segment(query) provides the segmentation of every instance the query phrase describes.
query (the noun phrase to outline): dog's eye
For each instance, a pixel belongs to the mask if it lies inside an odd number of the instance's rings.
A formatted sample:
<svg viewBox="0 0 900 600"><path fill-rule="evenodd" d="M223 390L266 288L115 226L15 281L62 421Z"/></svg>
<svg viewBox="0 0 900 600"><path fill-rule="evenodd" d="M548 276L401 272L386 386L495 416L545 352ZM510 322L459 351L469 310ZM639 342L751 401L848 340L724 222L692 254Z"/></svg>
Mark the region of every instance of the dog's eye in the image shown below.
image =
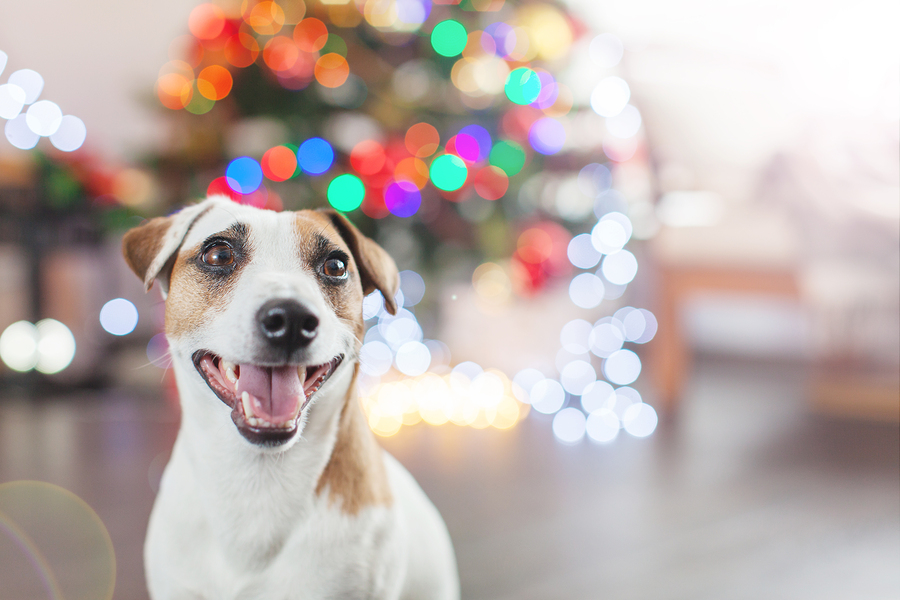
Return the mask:
<svg viewBox="0 0 900 600"><path fill-rule="evenodd" d="M202 260L207 264L214 266L224 266L231 265L234 261L234 255L231 247L224 243L217 243L206 250L202 256Z"/></svg>
<svg viewBox="0 0 900 600"><path fill-rule="evenodd" d="M330 258L325 261L322 269L324 274L330 277L342 277L346 272L346 265L344 261L338 258Z"/></svg>

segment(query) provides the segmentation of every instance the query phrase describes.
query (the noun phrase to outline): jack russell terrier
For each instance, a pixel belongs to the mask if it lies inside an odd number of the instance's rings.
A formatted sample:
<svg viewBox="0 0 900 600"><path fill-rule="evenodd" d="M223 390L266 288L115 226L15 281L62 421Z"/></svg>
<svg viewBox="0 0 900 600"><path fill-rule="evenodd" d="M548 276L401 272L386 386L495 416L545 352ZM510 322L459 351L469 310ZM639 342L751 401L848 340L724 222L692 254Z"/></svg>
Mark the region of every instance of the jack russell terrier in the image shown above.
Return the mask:
<svg viewBox="0 0 900 600"><path fill-rule="evenodd" d="M150 595L154 600L422 599L458 599L459 585L453 549L444 521L410 474L376 444L354 392L363 333L362 303L364 295L379 289L389 312L396 312L397 267L387 253L334 210L276 213L239 205L223 197L213 197L168 217L153 219L128 232L123 239L124 258L148 289L158 279L165 302L165 326L182 408L180 429L151 514L145 548L145 567Z"/></svg>

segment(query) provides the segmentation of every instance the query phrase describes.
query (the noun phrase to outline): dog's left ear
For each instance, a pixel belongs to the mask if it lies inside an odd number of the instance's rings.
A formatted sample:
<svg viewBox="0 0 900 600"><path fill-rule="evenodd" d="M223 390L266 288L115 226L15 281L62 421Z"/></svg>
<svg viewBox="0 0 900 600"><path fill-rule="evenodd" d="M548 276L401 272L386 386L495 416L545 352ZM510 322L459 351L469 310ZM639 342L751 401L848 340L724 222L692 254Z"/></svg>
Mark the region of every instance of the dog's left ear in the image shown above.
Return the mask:
<svg viewBox="0 0 900 600"><path fill-rule="evenodd" d="M145 291L149 291L155 279L160 279L163 297L167 296L168 288L167 275L171 268L170 261L177 252L194 221L211 207L211 201L207 200L198 204L187 207L170 216L154 218L126 232L122 244L124 257L130 268L144 283Z"/></svg>
<svg viewBox="0 0 900 600"><path fill-rule="evenodd" d="M394 297L399 287L399 276L398 269L393 259L375 242L361 233L345 216L333 209L319 209L322 213L326 214L349 247L359 268L363 291L367 295L376 289L380 291L384 299L386 309L393 315L397 313L397 306Z"/></svg>

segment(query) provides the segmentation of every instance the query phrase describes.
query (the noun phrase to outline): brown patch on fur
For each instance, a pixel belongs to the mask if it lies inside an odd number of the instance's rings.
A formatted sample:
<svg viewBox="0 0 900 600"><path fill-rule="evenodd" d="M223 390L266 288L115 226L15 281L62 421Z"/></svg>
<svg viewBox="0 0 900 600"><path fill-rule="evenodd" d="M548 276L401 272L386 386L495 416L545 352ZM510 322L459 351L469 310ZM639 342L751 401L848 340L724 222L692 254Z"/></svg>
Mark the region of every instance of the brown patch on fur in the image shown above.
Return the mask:
<svg viewBox="0 0 900 600"><path fill-rule="evenodd" d="M356 515L364 508L371 506L390 506L393 500L381 449L366 421L355 392L355 375L341 412L336 441L329 461L321 475L316 487L316 494L320 495L327 489L330 503L339 505L344 514Z"/></svg>
<svg viewBox="0 0 900 600"><path fill-rule="evenodd" d="M245 243L242 258L236 253L237 262L233 271L227 277L217 278L205 272L198 266L199 256L202 250L202 243L190 249L181 250L174 263L170 279L168 296L165 303L165 330L168 336L178 337L206 324L216 312L222 311L229 303L244 264L250 261L249 238Z"/></svg>
<svg viewBox="0 0 900 600"><path fill-rule="evenodd" d="M134 273L144 282L147 272L151 263L161 250L164 237L172 223L170 217L158 217L128 231L123 237L122 246L124 256L127 263Z"/></svg>

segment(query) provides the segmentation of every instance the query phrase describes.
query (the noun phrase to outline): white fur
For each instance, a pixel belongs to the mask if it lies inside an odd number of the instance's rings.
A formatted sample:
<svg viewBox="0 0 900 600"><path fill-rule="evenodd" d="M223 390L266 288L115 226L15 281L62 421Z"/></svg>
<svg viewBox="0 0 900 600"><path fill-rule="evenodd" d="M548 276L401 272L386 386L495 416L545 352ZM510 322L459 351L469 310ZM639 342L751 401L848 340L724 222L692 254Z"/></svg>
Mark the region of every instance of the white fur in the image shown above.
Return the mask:
<svg viewBox="0 0 900 600"><path fill-rule="evenodd" d="M316 495L316 486L334 448L341 408L355 368L357 343L350 327L330 311L313 277L300 268L295 257L298 247L290 215L250 209L224 200L208 200L177 215L178 232L168 234L163 252L176 252L175 238L187 249L238 221L248 225L254 250L251 264L244 266L230 304L198 332L169 341L183 410L180 430L151 515L145 547L145 566L150 596L155 600L207 599L212 600L364 599L454 599L459 597L455 559L447 530L440 516L409 473L389 455L383 454L394 502L389 506L370 506L351 516L329 500L328 492ZM271 298L296 298L320 310L320 332L310 347L312 365L343 352L346 358L303 411L298 434L289 443L273 449L256 446L243 439L230 418L231 410L209 388L192 365L191 354L201 347L234 362L248 362L253 350L252 319L261 304ZM154 261L161 268L169 259L161 256Z"/></svg>

